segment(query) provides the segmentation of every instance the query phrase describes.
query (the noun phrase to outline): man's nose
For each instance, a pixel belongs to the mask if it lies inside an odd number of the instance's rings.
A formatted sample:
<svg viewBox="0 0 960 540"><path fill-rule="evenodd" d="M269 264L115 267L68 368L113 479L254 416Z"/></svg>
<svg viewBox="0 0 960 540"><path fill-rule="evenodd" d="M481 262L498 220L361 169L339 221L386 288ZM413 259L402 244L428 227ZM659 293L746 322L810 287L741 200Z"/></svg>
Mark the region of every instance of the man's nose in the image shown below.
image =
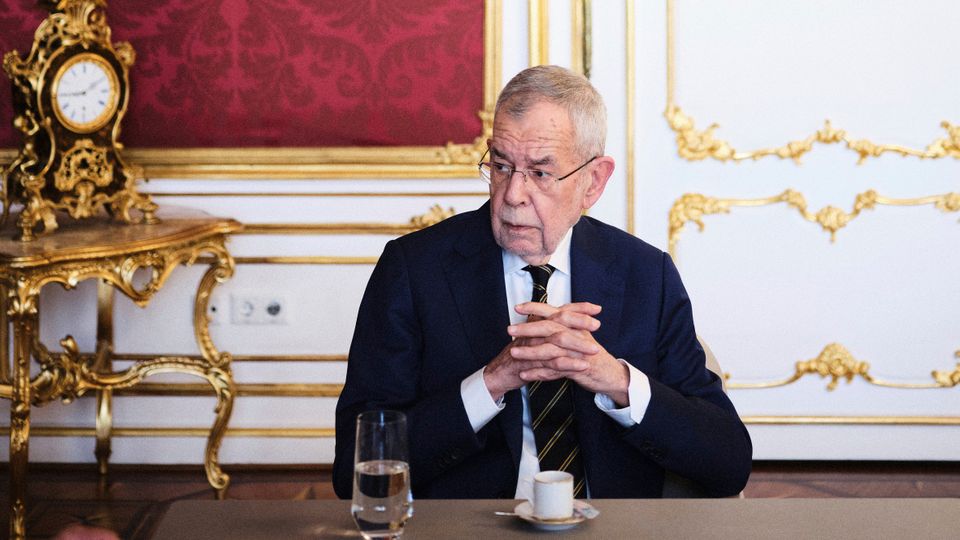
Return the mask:
<svg viewBox="0 0 960 540"><path fill-rule="evenodd" d="M511 205L520 205L527 201L529 195L526 176L524 172L519 170L514 170L504 184L505 191L504 196L504 201Z"/></svg>

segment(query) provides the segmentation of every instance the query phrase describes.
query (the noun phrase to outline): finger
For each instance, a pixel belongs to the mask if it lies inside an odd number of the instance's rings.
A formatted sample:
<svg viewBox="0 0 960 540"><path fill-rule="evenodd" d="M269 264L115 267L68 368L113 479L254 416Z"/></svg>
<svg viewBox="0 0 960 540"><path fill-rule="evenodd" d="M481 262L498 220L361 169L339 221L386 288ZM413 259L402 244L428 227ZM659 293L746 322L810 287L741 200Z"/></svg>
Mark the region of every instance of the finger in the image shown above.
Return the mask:
<svg viewBox="0 0 960 540"><path fill-rule="evenodd" d="M547 342L548 337L529 337L520 339L517 346L524 347L531 347L540 345Z"/></svg>
<svg viewBox="0 0 960 540"><path fill-rule="evenodd" d="M539 319L534 321L530 321L509 326L507 329L508 334L515 338L545 338L557 332L569 329L563 325L547 319Z"/></svg>
<svg viewBox="0 0 960 540"><path fill-rule="evenodd" d="M508 333L516 338L512 348L523 347L532 347L546 343L551 344L578 356L598 354L603 349L588 331L578 330L573 330L557 323L545 320L532 323L525 323L508 327Z"/></svg>
<svg viewBox="0 0 960 540"><path fill-rule="evenodd" d="M596 331L600 326L600 321L590 315L574 311L561 310L550 317L550 320L558 323L568 328L578 330L584 330L590 332Z"/></svg>
<svg viewBox="0 0 960 540"><path fill-rule="evenodd" d="M567 304L559 307L555 307L548 304L533 302L527 302L515 306L515 310L521 314L533 318L551 318L555 319L559 317L586 317L591 318L596 315L602 310L601 306L587 302L583 302ZM599 328L599 322L598 320L595 327Z"/></svg>
<svg viewBox="0 0 960 540"><path fill-rule="evenodd" d="M598 315L602 310L602 306L588 302L577 302L563 305L559 309L563 311L571 311L588 315Z"/></svg>
<svg viewBox="0 0 960 540"><path fill-rule="evenodd" d="M601 352L602 348L589 332L569 331L555 333L545 340L547 342L568 351L575 352L579 355L587 356L597 354Z"/></svg>
<svg viewBox="0 0 960 540"><path fill-rule="evenodd" d="M527 382L538 381L549 381L558 379L563 377L563 373L547 368L536 368L518 372L518 375L520 379Z"/></svg>
<svg viewBox="0 0 960 540"><path fill-rule="evenodd" d="M559 308L550 305L546 303L538 302L525 302L515 306L515 311L523 315L547 318L559 311Z"/></svg>
<svg viewBox="0 0 960 540"><path fill-rule="evenodd" d="M561 372L567 376L578 374L587 370L591 367L591 362L585 359L574 356L559 356L551 360L543 362L544 367L551 369L555 371Z"/></svg>
<svg viewBox="0 0 960 540"><path fill-rule="evenodd" d="M558 346L551 343L544 343L534 346L513 347L510 351L511 356L518 360L548 362L560 356L567 356L577 358L583 358L582 354L576 351L572 351Z"/></svg>
<svg viewBox="0 0 960 540"><path fill-rule="evenodd" d="M538 366L534 366L527 369L522 369L518 374L522 380L534 380L538 379L551 380L562 377L571 378L576 377L588 369L589 363L576 359L564 357L559 357L555 359Z"/></svg>

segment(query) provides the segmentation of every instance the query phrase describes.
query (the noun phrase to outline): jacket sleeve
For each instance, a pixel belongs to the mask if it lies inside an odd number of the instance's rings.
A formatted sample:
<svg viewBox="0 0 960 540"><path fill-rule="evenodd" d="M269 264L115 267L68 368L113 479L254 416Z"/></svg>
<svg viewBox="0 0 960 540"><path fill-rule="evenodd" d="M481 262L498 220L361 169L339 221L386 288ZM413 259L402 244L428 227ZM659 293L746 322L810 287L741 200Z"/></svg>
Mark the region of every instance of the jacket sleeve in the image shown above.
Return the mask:
<svg viewBox="0 0 960 540"><path fill-rule="evenodd" d="M719 378L705 367L705 355L697 340L690 302L677 270L668 255L664 254L662 265L662 302L658 324L656 353L658 373L650 374L651 398L642 421L625 432L624 438L662 468L694 481L713 496L726 496L738 494L746 484L752 465L752 444L748 433L731 402L724 392Z"/></svg>
<svg viewBox="0 0 960 540"><path fill-rule="evenodd" d="M411 478L414 490L481 448L482 437L473 432L461 398L459 380L438 391L423 393L420 379L423 366L424 335L421 321L418 315L402 245L395 240L387 244L372 274L363 297L349 354L346 378L336 409L336 441L333 480L335 491L340 498L351 498L355 440L356 418L359 413L373 409L392 409L404 412L407 417L409 443L418 450L410 455Z"/></svg>

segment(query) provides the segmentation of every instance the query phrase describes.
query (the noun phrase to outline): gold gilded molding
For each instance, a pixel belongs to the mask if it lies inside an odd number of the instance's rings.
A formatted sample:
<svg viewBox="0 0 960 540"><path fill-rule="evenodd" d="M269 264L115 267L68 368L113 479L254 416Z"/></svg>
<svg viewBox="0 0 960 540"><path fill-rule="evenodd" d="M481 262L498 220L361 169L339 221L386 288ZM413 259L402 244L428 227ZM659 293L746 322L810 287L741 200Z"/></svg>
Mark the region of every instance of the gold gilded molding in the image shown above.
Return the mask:
<svg viewBox="0 0 960 540"><path fill-rule="evenodd" d="M325 383L244 383L236 385L236 397L322 397L335 398L339 396L343 388L343 384ZM119 396L206 396L210 394L208 386L196 383L144 383L132 388L126 388L113 393Z"/></svg>
<svg viewBox="0 0 960 540"><path fill-rule="evenodd" d="M889 425L938 426L953 426L960 425L960 417L950 416L783 416L761 415L749 415L740 417L745 424L756 425Z"/></svg>
<svg viewBox="0 0 960 540"><path fill-rule="evenodd" d="M456 213L453 207L443 208L438 204L434 204L426 213L414 216L406 223L395 224L377 223L323 223L317 224L295 223L261 223L244 225L237 234L260 235L280 234L290 235L334 234L338 235L353 234L371 234L402 235L434 225ZM237 264L356 264L361 265L376 264L378 257L311 256L274 256L272 257L236 257L232 260Z"/></svg>
<svg viewBox="0 0 960 540"><path fill-rule="evenodd" d="M420 215L414 216L409 220L410 226L420 229L428 227L438 223L454 215L455 211L452 206L445 210L438 204L434 204L426 213Z"/></svg>
<svg viewBox="0 0 960 540"><path fill-rule="evenodd" d="M530 66L544 65L549 63L549 8L547 0L528 0L528 39L529 61Z"/></svg>
<svg viewBox="0 0 960 540"><path fill-rule="evenodd" d="M373 234L396 235L402 235L428 227L454 215L456 211L452 206L444 210L439 204L435 204L426 212L412 217L405 223L380 223L366 222L344 223L258 223L244 224L243 229L235 234L252 235L304 235L325 234L336 235L359 234L369 235Z"/></svg>
<svg viewBox="0 0 960 540"><path fill-rule="evenodd" d="M124 157L142 166L146 178L194 179L199 178L299 179L368 178L475 178L477 163L486 147L486 141L492 131L492 113L500 83L502 68L502 0L485 0L483 30L483 105L477 113L482 123L481 133L470 143L438 146L375 147L263 148L185 148L175 149L147 148L129 148L123 152ZM17 156L15 151L1 150L0 163L9 163Z"/></svg>
<svg viewBox="0 0 960 540"><path fill-rule="evenodd" d="M865 425L926 426L960 426L960 417L950 416L809 416L746 415L741 417L744 424L753 425L834 425L861 426ZM335 438L335 428L259 428L255 427L245 428L227 428L224 437L263 438ZM206 437L208 429L197 427L126 427L114 429L113 436L131 438L189 437L196 438ZM34 426L31 435L35 437L90 437L95 435L95 428L83 427L50 425L48 426ZM0 436L7 436L10 428L0 427Z"/></svg>
<svg viewBox="0 0 960 540"><path fill-rule="evenodd" d="M273 257L234 257L235 263L239 265L258 264L312 265L374 265L378 261L378 257L367 257L359 256L355 257L345 256L275 256Z"/></svg>
<svg viewBox="0 0 960 540"><path fill-rule="evenodd" d="M729 381L730 375L726 374L728 389L766 389L786 386L796 382L807 375L818 375L822 378L831 377L826 390L831 391L836 389L840 380L845 379L848 384L857 376L872 385L891 388L914 389L952 388L960 384L960 362L951 373L935 370L931 373L934 383L901 383L888 381L875 377L869 373L870 364L856 359L847 348L838 343L829 343L816 358L796 362L794 374L784 380L755 383L738 383Z"/></svg>
<svg viewBox="0 0 960 540"><path fill-rule="evenodd" d="M735 149L729 142L715 137L714 132L720 126L714 122L704 130L697 129L693 118L685 113L675 101L675 28L673 0L667 0L667 100L664 116L669 126L675 132L678 155L689 161L712 159L724 162L731 161L757 160L770 156L793 160L798 164L803 155L811 151L815 144L840 144L859 155L858 164L862 164L867 158L876 157L889 153L926 159L938 159L946 157L960 158L960 127L944 119L939 126L946 131L946 136L935 139L922 150L894 144L879 144L864 138L856 138L849 135L845 130L834 128L829 119L825 120L823 128L805 138L789 142L779 147L745 151Z"/></svg>
<svg viewBox="0 0 960 540"><path fill-rule="evenodd" d="M272 438L333 438L335 434L335 428L228 428L224 434L225 437L240 437L249 438L253 437ZM206 428L184 427L126 427L124 428L115 428L112 433L114 437L133 437L137 438L156 437L206 437L210 431ZM65 426L34 426L32 436L37 437L89 437L95 435L95 428ZM9 434L9 429L5 427L0 427L0 435Z"/></svg>
<svg viewBox="0 0 960 540"><path fill-rule="evenodd" d="M374 223L261 223L245 224L243 231L236 234L249 235L350 235L354 234L369 235L402 235L422 228L411 222L406 224ZM416 216L410 220L418 218Z"/></svg>
<svg viewBox="0 0 960 540"><path fill-rule="evenodd" d="M960 417L952 416L788 416L766 415L746 415L740 418L746 425L882 425L911 426L960 426ZM335 428L257 428L228 428L224 437L265 438L335 438ZM127 427L114 429L113 433L115 437L139 438L170 437L205 437L209 432L204 428L178 427ZM95 435L94 428L66 426L34 426L32 436L37 437L89 437ZM0 427L0 435L6 436L9 432L8 428Z"/></svg>
<svg viewBox="0 0 960 540"><path fill-rule="evenodd" d="M308 362L339 362L347 360L347 354L305 355L247 355L231 354L231 362ZM112 357L113 360L130 361L149 360L160 356L177 356L172 353L149 354L113 352ZM198 355L178 355L195 361L203 358Z"/></svg>
<svg viewBox="0 0 960 540"><path fill-rule="evenodd" d="M846 212L834 206L827 206L814 213L809 211L806 200L802 193L788 189L783 192L768 198L752 199L734 199L716 198L696 193L686 193L675 201L669 212L668 241L670 254L676 259L676 245L687 222L695 222L700 232L704 230L703 216L730 212L732 206L760 206L779 203L785 203L798 211L805 220L819 224L823 230L830 233L831 241L835 241L837 231L844 227L864 210L874 209L876 205L903 206L913 206L930 205L944 212L960 212L960 193L956 192L917 198L899 199L880 196L874 189L856 195L852 211Z"/></svg>
<svg viewBox="0 0 960 540"><path fill-rule="evenodd" d="M592 51L591 35L592 13L592 0L571 0L571 70L582 74L589 79L591 73L592 63L591 59Z"/></svg>

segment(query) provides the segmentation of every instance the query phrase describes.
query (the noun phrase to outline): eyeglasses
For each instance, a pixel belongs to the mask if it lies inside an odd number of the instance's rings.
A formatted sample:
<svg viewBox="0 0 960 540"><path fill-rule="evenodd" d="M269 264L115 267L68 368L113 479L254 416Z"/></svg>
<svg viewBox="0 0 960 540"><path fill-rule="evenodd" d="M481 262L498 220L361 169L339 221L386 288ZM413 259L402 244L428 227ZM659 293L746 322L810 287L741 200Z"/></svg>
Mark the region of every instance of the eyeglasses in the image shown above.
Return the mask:
<svg viewBox="0 0 960 540"><path fill-rule="evenodd" d="M543 191L549 191L559 182L573 175L588 165L599 156L594 156L572 171L559 177L549 172L536 169L518 169L507 164L490 161L482 161L478 163L481 179L491 185L500 185L512 178L515 173L520 173L524 180L531 179L538 190ZM484 158L488 155L489 150L484 154Z"/></svg>

